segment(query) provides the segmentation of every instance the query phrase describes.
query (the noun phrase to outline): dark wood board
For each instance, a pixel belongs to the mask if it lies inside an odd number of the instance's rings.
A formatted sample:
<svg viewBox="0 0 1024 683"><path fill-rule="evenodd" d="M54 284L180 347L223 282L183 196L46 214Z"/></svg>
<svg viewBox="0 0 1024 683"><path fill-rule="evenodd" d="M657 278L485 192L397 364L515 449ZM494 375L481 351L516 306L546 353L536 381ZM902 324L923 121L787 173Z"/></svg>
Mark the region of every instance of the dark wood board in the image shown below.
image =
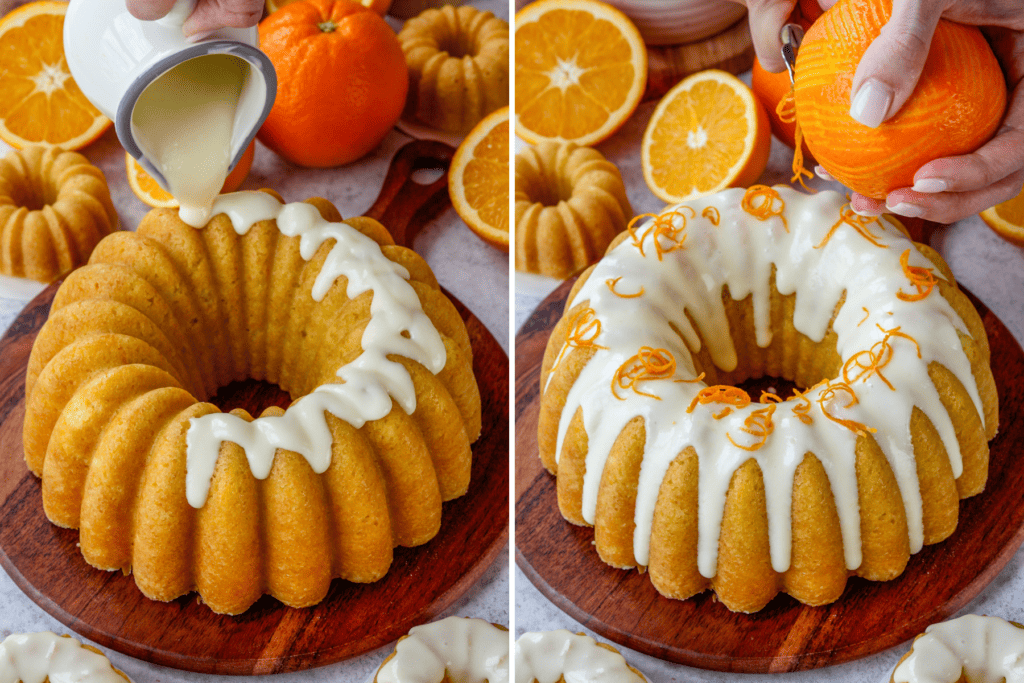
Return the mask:
<svg viewBox="0 0 1024 683"><path fill-rule="evenodd" d="M1000 433L992 442L987 491L961 503L959 525L953 536L912 556L905 572L892 582L879 583L851 578L841 599L827 607L807 607L782 594L753 616L731 613L707 592L687 601L669 600L659 595L645 574L615 569L602 563L592 545L593 529L569 525L558 512L554 478L540 465L536 442L541 358L550 332L560 317L574 279L564 283L542 303L516 336L516 563L547 598L581 623L612 641L662 659L704 669L748 673L786 672L823 667L868 656L906 641L932 623L949 618L991 582L1024 542L1024 422L1019 417L1024 409L1024 352L1007 328L972 295L989 336L1000 404Z"/></svg>
<svg viewBox="0 0 1024 683"><path fill-rule="evenodd" d="M474 353L474 370L481 392L484 431L473 447L473 469L468 494L444 504L440 532L431 542L413 549L397 548L390 572L378 583L361 585L335 579L325 600L313 608L293 609L266 595L245 613L235 617L214 614L192 594L164 604L144 598L131 576L99 571L86 564L77 546L78 532L54 527L43 514L39 481L24 465L21 436L24 413L24 377L32 343L46 319L58 284L51 285L24 309L0 342L0 563L19 587L44 610L76 632L114 650L161 665L204 673L248 675L280 673L325 665L364 653L400 638L413 626L434 618L474 585L507 545L509 502L509 400L508 357L491 334L459 301L454 302L466 322ZM391 174L370 213L397 223L407 245L447 198L447 175L420 190L410 187L409 173L419 167L447 167L452 148L413 143L397 153L391 169L405 165L406 171ZM225 387L212 401L245 407L255 414L267 404L287 405L291 400L274 385L246 381Z"/></svg>
<svg viewBox="0 0 1024 683"><path fill-rule="evenodd" d="M642 101L658 100L686 76L708 69L719 69L738 75L752 68L755 55L747 16L745 14L740 20L716 35L695 42L676 45L647 46L648 66L648 79Z"/></svg>

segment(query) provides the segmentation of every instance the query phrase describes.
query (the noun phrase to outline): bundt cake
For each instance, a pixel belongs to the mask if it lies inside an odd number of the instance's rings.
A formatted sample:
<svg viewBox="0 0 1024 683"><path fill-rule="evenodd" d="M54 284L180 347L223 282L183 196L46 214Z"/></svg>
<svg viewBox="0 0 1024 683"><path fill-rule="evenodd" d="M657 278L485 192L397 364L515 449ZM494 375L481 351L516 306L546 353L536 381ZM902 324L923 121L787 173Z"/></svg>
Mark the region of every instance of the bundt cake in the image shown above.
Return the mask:
<svg viewBox="0 0 1024 683"><path fill-rule="evenodd" d="M489 113L509 104L509 26L507 22L471 6L456 7L446 5L438 9L429 9L407 21L398 36L409 68L409 88L405 114L433 128L454 133L466 133Z"/></svg>
<svg viewBox="0 0 1024 683"><path fill-rule="evenodd" d="M80 154L49 147L34 146L13 151L0 161L0 274L28 278L46 283L57 280L86 262L93 249L102 238L116 229L117 217L103 172Z"/></svg>
<svg viewBox="0 0 1024 683"><path fill-rule="evenodd" d="M457 617L449 617L435 622L414 627L398 641L394 651L383 661L372 683L509 683L509 634L506 628L480 619Z"/></svg>
<svg viewBox="0 0 1024 683"><path fill-rule="evenodd" d="M198 231L182 223L174 209L151 210L135 232L117 232L99 243L89 264L65 279L33 347L26 376L25 459L31 471L42 477L43 508L58 526L80 529L80 547L86 560L98 569L131 571L143 594L164 602L194 590L214 612L237 614L267 592L291 607L309 606L323 600L332 577L371 583L388 572L394 545L415 546L430 540L439 530L442 502L465 494L470 481L471 444L481 431L480 405L467 329L424 261L411 250L394 245L388 232L372 218L342 218L325 199L287 205L265 192L243 192L218 196L211 221ZM226 414L204 401L225 384L248 377L277 384L295 399L287 411L272 406L257 420L240 408Z"/></svg>
<svg viewBox="0 0 1024 683"><path fill-rule="evenodd" d="M534 147L528 147L516 155L515 207L516 225L515 269L564 279L596 261L604 252L613 238L624 230L632 211L618 168L595 149L570 143L543 142Z"/></svg>
<svg viewBox="0 0 1024 683"><path fill-rule="evenodd" d="M0 642L0 681L7 683L38 683L46 681L57 683L76 681L91 683L133 683L124 673L113 667L107 658L98 650L66 635L59 636L51 632L42 632L27 634L12 634Z"/></svg>
<svg viewBox="0 0 1024 683"><path fill-rule="evenodd" d="M566 630L524 633L517 641L515 648L515 683L646 683L646 678L636 669L628 664L620 652L609 645L597 642L592 638L582 633L574 634Z"/></svg>
<svg viewBox="0 0 1024 683"><path fill-rule="evenodd" d="M966 615L959 618L931 625L914 639L911 649L900 660L890 678L890 683L987 683L991 681L1014 683L1024 680L1024 626L991 616Z"/></svg>
<svg viewBox="0 0 1024 683"><path fill-rule="evenodd" d="M549 340L542 367L538 442L543 465L557 476L558 504L567 521L595 526L595 545L603 561L618 568L646 567L655 588L667 597L683 599L711 588L732 611L754 612L781 590L810 606L836 601L850 574L885 581L901 574L911 554L950 535L957 525L959 499L982 492L987 478L988 443L997 429L997 400L986 334L978 315L940 257L926 245L912 243L891 219L858 217L835 191L806 196L785 187L755 187L718 192L674 207L621 235L602 260L580 277ZM789 399L769 392L754 398L734 385L762 375L790 380L799 388Z"/></svg>

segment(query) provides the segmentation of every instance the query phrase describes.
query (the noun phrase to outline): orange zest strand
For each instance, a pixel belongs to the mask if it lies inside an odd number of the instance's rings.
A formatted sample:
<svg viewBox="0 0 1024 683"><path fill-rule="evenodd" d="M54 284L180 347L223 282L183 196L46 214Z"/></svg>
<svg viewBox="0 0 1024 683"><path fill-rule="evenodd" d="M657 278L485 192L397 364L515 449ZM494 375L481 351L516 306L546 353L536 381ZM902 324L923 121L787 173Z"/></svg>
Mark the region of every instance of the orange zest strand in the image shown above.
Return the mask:
<svg viewBox="0 0 1024 683"><path fill-rule="evenodd" d="M804 177L813 178L813 173L804 167L803 148L803 133L800 125L796 118L796 110L794 88L792 84L790 89L777 104L776 112L780 120L786 123L795 123L795 140L792 170L794 174L791 179L791 183L799 183L803 189L809 192L814 192L804 183Z"/></svg>
<svg viewBox="0 0 1024 683"><path fill-rule="evenodd" d="M749 396L746 392L739 388L726 385L714 385L701 390L693 400L687 410L688 413L692 413L698 404L705 405L712 403L720 403L732 406L738 408L742 408L750 404L751 401Z"/></svg>
<svg viewBox="0 0 1024 683"><path fill-rule="evenodd" d="M877 328L886 335L886 339L894 336L904 338L914 343L916 348L917 356L920 360L922 356L919 344L916 339L906 333L901 332L901 326L897 326L891 330L885 330L880 324L876 324Z"/></svg>
<svg viewBox="0 0 1024 683"><path fill-rule="evenodd" d="M744 426L739 430L760 439L751 446L744 446L736 443L728 433L726 435L729 441L735 446L744 450L751 451L759 450L766 442L768 437L774 432L772 417L776 409L775 403L769 403L766 407L753 411L744 421Z"/></svg>
<svg viewBox="0 0 1024 683"><path fill-rule="evenodd" d="M703 211L701 215L709 220L713 225L717 227L720 222L720 214L717 208L713 206L707 206Z"/></svg>
<svg viewBox="0 0 1024 683"><path fill-rule="evenodd" d="M601 334L601 322L596 316L594 309L588 307L577 312L570 321L570 328L567 338L566 344L570 346L606 349L607 347L596 344L594 340Z"/></svg>
<svg viewBox="0 0 1024 683"><path fill-rule="evenodd" d="M788 225L785 218L782 214L785 208L785 202L776 190L764 185L752 185L747 189L740 206L747 212L763 222L773 216L778 216L781 220L788 233Z"/></svg>
<svg viewBox="0 0 1024 683"><path fill-rule="evenodd" d="M723 409L720 413L713 414L713 419L719 420L727 416L732 413L732 408L727 406L727 407Z"/></svg>
<svg viewBox="0 0 1024 683"><path fill-rule="evenodd" d="M635 216L630 220L626 228L632 240L632 244L640 251L641 256L644 256L643 242L646 237L653 228L653 226L649 227L638 237L635 231L635 226L642 218L654 218L656 222L660 218L656 214L646 213Z"/></svg>
<svg viewBox="0 0 1024 683"><path fill-rule="evenodd" d="M868 309L867 308L862 306L862 310L863 310L865 314L863 319L857 324L857 328L858 327L865 322L868 318L870 314Z"/></svg>
<svg viewBox="0 0 1024 683"><path fill-rule="evenodd" d="M886 330L879 325L875 325L884 335L883 339L873 345L870 349L858 352L849 358L843 367L843 378L848 383L861 380L865 380L874 374L878 376L892 391L896 389L881 371L891 360L893 353L893 349L889 341L892 337L902 337L914 343L919 359L921 355L920 347L916 339L907 334L902 332L900 326L890 330Z"/></svg>
<svg viewBox="0 0 1024 683"><path fill-rule="evenodd" d="M847 203L840 208L840 217L819 244L814 247L816 249L823 247L831 238L836 231L841 225L846 224L854 228L858 233L872 244L880 248L887 248L884 244L878 242L874 235L869 231L868 226L872 223L878 223L878 216L862 216L855 213L852 209L851 205Z"/></svg>
<svg viewBox="0 0 1024 683"><path fill-rule="evenodd" d="M642 296L645 290L645 289L642 285L638 292L631 294L623 294L615 290L616 284L621 280L622 276L606 280L606 283L612 293L623 298L636 298Z"/></svg>
<svg viewBox="0 0 1024 683"><path fill-rule="evenodd" d="M618 394L618 390L627 390L631 389L638 394L660 400L659 396L641 390L637 387L641 382L656 379L665 379L671 377L676 372L676 362L674 356L667 349L645 346L640 348L638 354L629 359L618 368L612 378L611 387L613 395L620 400L626 399Z"/></svg>
<svg viewBox="0 0 1024 683"><path fill-rule="evenodd" d="M918 292L914 294L905 294L900 287L895 296L901 300L911 302L922 300L929 295L938 282L938 280L933 273L933 269L909 265L910 248L909 248L900 256L900 263L905 275Z"/></svg>
<svg viewBox="0 0 1024 683"><path fill-rule="evenodd" d="M675 379L674 381L678 383L694 383L699 382L704 380L705 374L704 372L701 372L699 376L691 379Z"/></svg>
<svg viewBox="0 0 1024 683"><path fill-rule="evenodd" d="M663 259L663 255L683 248L686 239L685 230L687 226L687 216L680 211L673 211L657 217L652 238L659 261ZM691 207L680 207L684 209L689 209L692 214L691 218L697 214ZM681 218L680 226L675 226L675 217Z"/></svg>
<svg viewBox="0 0 1024 683"><path fill-rule="evenodd" d="M853 420L844 419L836 417L827 411L825 407L825 402L831 399L836 395L838 391L844 391L849 394L850 398L849 402L843 407L849 408L857 404L858 400L854 391L848 384L840 382L833 384L829 384L825 390L821 392L818 398L819 407L827 418L843 426L861 436L865 435L867 432L876 433L877 429L869 427Z"/></svg>
<svg viewBox="0 0 1024 683"><path fill-rule="evenodd" d="M759 402L763 404L770 403L782 403L784 399L782 399L779 395L770 392L762 391L761 398L760 396Z"/></svg>
<svg viewBox="0 0 1024 683"><path fill-rule="evenodd" d="M810 399L806 396L806 392L801 392L795 389L792 398L803 401L793 408L793 413L799 420L805 424L811 424L813 421L809 413L812 406Z"/></svg>

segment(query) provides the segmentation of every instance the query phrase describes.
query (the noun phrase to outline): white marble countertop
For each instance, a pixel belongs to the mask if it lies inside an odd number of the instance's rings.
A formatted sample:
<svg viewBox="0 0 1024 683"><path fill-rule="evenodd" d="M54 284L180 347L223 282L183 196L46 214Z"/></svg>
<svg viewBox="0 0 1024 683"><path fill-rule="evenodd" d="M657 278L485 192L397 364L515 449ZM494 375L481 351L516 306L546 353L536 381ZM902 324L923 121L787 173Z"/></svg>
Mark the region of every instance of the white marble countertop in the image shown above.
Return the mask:
<svg viewBox="0 0 1024 683"><path fill-rule="evenodd" d="M485 244L472 233L450 207L431 222L416 239L414 247L432 267L440 282L481 320L507 353L509 348L509 256ZM317 195L331 200L345 217L360 215L371 206L378 193L391 157L411 138L394 130L373 153L352 164L338 168L317 170L294 167L258 143L253 168L240 189L276 188L288 201L298 201ZM122 228L133 230L148 209L127 186L123 151L112 128L100 140L80 151L105 171ZM474 616L503 624L509 624L509 562L507 549L472 589L438 618L451 615ZM0 639L13 632L52 631L66 634L69 629L51 617L21 592L4 571L0 576ZM316 683L330 681L364 683L394 646L387 646L357 658L308 671L274 676L281 683ZM160 667L103 648L116 666L126 672L136 683L212 683L233 677L204 675ZM0 276L0 335L6 330L24 305L43 288L31 282ZM500 0L484 0L472 3L508 18L508 3ZM0 154L6 154L9 148L0 143Z"/></svg>
<svg viewBox="0 0 1024 683"><path fill-rule="evenodd" d="M1024 342L1024 250L1001 240L976 215L933 235L932 244L949 263L959 283L972 291L1006 324L1018 342ZM827 680L833 683L886 682L896 662L910 646L904 645L858 661L819 670L787 674L751 675L710 672L665 662L622 648L629 661L648 676L653 683L685 682L766 681L773 683L792 683ZM597 148L621 169L634 214L660 211L665 204L652 194L645 184L640 167L639 142L656 103L642 104L622 130ZM1019 621L1024 617L1024 550L1020 550L1002 572L963 612L994 615ZM560 628L587 632L599 638L548 601L517 567L515 574L515 628L517 636L524 632ZM540 302L559 283L539 276L523 277L516 272L516 293L515 323L517 331ZM759 182L766 184L788 183L792 151L774 139L769 169ZM814 187L840 189L840 185L815 179ZM1003 413L999 418L1004 422L1021 418ZM743 79L749 84L749 72Z"/></svg>

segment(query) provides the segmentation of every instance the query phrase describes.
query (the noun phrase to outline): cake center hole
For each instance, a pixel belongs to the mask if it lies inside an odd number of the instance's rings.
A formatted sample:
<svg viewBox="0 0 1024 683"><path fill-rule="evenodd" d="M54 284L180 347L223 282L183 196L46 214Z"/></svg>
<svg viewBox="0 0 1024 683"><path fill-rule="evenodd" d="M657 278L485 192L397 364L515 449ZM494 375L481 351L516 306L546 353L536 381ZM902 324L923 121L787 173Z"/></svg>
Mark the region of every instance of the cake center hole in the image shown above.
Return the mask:
<svg viewBox="0 0 1024 683"><path fill-rule="evenodd" d="M207 400L226 413L236 408L241 408L247 411L254 418L258 418L267 407L276 406L286 410L293 401L292 397L277 385L264 381L252 379L233 382L219 389L215 395Z"/></svg>

